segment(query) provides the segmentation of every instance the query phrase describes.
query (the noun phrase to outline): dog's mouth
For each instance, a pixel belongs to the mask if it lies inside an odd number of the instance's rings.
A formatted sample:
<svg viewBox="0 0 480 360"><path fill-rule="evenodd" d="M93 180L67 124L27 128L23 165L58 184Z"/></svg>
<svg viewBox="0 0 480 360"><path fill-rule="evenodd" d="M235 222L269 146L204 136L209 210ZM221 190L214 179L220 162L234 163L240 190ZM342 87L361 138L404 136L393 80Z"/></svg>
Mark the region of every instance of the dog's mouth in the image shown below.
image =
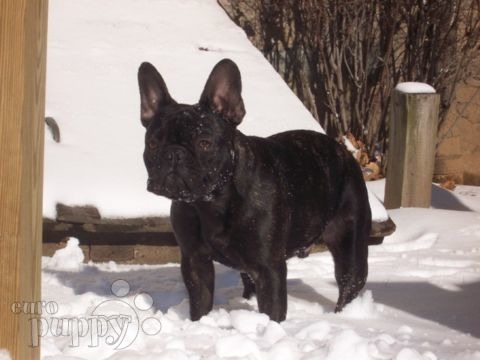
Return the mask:
<svg viewBox="0 0 480 360"><path fill-rule="evenodd" d="M187 202L193 202L199 200L207 201L208 202L213 201L216 196L232 178L233 174L233 170L228 170L222 172L213 178L209 175L201 174L182 176L182 174L172 171L163 176L151 176L147 182L147 190L157 195L166 197L172 200Z"/></svg>
<svg viewBox="0 0 480 360"><path fill-rule="evenodd" d="M148 191L160 196L164 196L172 200L191 202L197 198L190 190L187 184L182 177L177 175L173 173L169 173L162 179L157 179L149 178L147 182L147 189Z"/></svg>

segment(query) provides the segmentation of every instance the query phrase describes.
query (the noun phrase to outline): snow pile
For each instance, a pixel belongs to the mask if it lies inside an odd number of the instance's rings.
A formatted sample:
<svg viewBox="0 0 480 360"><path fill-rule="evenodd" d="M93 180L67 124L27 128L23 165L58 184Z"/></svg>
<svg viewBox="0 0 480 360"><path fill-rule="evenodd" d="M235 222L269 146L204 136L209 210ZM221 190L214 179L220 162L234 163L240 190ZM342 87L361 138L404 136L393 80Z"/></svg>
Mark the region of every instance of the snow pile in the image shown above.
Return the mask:
<svg viewBox="0 0 480 360"><path fill-rule="evenodd" d="M360 296L355 299L349 304L343 310L340 315L341 316L348 318L365 319L378 317L379 313L382 309L382 307L378 305L374 304L372 293L369 289Z"/></svg>
<svg viewBox="0 0 480 360"><path fill-rule="evenodd" d="M65 247L56 251L53 256L49 260L47 265L46 263L46 268L58 270L74 271L78 271L82 269L84 259L84 255L82 251L79 246L79 240L75 238L71 237L67 242Z"/></svg>
<svg viewBox="0 0 480 360"><path fill-rule="evenodd" d="M268 316L264 314L243 310L235 310L230 313L230 316L232 327L239 331L241 333L253 333L262 332L270 321Z"/></svg>

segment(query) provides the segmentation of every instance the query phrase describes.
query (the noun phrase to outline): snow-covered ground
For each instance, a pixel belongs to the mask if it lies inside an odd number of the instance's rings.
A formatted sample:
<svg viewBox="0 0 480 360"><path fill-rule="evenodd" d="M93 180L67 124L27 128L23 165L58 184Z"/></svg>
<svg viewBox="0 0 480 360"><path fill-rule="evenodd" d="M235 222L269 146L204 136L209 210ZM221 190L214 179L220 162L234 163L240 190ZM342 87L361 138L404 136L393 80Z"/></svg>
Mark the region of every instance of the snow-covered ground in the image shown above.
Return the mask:
<svg viewBox="0 0 480 360"><path fill-rule="evenodd" d="M43 300L50 303L43 315L46 334L41 339L43 360L92 359L238 359L326 359L330 360L365 359L427 360L438 359L455 360L480 359L480 187L459 186L454 192L435 188L432 209L393 209L390 214L397 225L396 233L386 238L383 245L370 247L370 272L365 292L340 314L333 314L337 291L333 275L333 263L329 253L314 254L305 259L291 259L288 263L288 318L280 324L269 321L266 316L258 313L255 298L247 302L241 297L242 289L238 272L216 264L215 310L196 323L188 320L188 299L178 264L155 266L108 263L81 263L83 257L75 239L51 258L43 258L42 288ZM74 319L84 319L87 325L78 337L70 332L57 336L52 334L63 317L67 328L79 328ZM111 321L103 323L110 333L93 332L103 316ZM384 180L368 184L381 197L383 192ZM132 322L123 327L125 335L121 335L122 314L131 316Z"/></svg>
<svg viewBox="0 0 480 360"><path fill-rule="evenodd" d="M188 299L177 263L159 266L82 263L83 256L74 238L51 258L43 258L42 295L46 305L42 315L43 335L31 339L42 343L42 358L50 360L97 359L288 359L394 359L399 360L480 359L480 187L459 186L453 193L434 187L432 209L400 209L389 212L398 229L383 245L370 248L370 273L365 293L341 314L333 314L337 291L333 276L333 261L328 253L315 254L304 260L291 259L288 264L289 307L286 321L278 325L256 311L256 300L244 301L238 272L216 264L215 310L198 322L188 321ZM62 143L56 144L46 135L44 216L55 217L56 201L71 205L94 204L106 217L155 215L168 213L169 202L145 192L146 177L142 162L143 131L139 119L139 100L136 72L141 61L153 62L164 76L173 96L182 102L195 103L211 68L220 58L229 57L238 63L243 75L247 116L241 128L247 134L265 135L294 128L321 129L241 31L225 15L214 0L50 0L47 87L47 115L55 117L61 127ZM382 198L384 181L369 183L371 192ZM0 349L0 360L7 356Z"/></svg>

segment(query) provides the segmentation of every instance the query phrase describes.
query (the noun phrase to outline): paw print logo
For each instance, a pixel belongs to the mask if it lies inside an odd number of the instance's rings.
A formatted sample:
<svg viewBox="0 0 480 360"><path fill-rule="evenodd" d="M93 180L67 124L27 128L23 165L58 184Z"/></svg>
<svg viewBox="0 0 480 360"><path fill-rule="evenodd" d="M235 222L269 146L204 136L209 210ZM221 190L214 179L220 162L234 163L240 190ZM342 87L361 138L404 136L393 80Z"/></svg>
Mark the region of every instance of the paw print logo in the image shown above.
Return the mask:
<svg viewBox="0 0 480 360"><path fill-rule="evenodd" d="M130 284L124 280L116 280L111 285L111 291L118 299L107 300L101 303L93 310L91 314L97 321L91 332L91 336L92 346L98 346L99 341L103 338L106 344L112 346L119 350L124 349L131 345L138 336L140 329L147 335L153 336L159 333L161 329L161 325L160 320L154 317L145 317L144 313L152 308L154 302L152 296L146 293L140 293L136 295L133 302L133 307L125 298L130 292Z"/></svg>

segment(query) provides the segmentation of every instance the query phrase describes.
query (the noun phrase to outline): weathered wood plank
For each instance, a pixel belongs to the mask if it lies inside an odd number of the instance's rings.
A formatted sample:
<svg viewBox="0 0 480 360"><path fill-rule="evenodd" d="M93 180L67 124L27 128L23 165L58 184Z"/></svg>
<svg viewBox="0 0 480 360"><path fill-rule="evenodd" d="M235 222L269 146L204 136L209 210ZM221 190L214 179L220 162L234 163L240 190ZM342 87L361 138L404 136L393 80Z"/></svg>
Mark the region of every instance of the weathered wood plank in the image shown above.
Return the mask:
<svg viewBox="0 0 480 360"><path fill-rule="evenodd" d="M40 287L41 266L42 202L44 123L47 21L47 1L3 0L0 4L0 182L0 309L1 316L0 329L0 348L7 348L14 359L38 359L40 355L40 347L31 347L32 341L31 323L29 319L39 314L16 314L11 309L14 302L36 302L41 300Z"/></svg>
<svg viewBox="0 0 480 360"><path fill-rule="evenodd" d="M125 232L126 233L171 233L172 229L169 217L122 218L110 219L101 217L98 209L92 206L69 206L62 204L57 204L57 216L56 221L45 219L44 221L49 224L51 231L56 229L63 231L75 224L81 224L83 231L88 232L111 233ZM395 225L390 218L386 221L378 222L372 222L371 237L379 237L391 235L395 230ZM76 227L74 231L79 231Z"/></svg>
<svg viewBox="0 0 480 360"><path fill-rule="evenodd" d="M57 217L57 221L61 222L78 223L97 223L101 218L100 214L97 208L93 206L68 206L60 203L56 205Z"/></svg>
<svg viewBox="0 0 480 360"><path fill-rule="evenodd" d="M89 224L61 222L48 219L44 219L43 234L44 256L52 256L55 251L64 246L67 237L75 237L79 239L81 247L85 254L85 261L114 261L124 263L157 264L172 262L178 262L180 258L180 252L171 229L169 218L148 218L146 219L101 219L101 221L114 221L115 223L107 223ZM377 245L382 243L384 237L395 231L395 224L389 218L386 222L373 223L369 245ZM324 251L326 246L316 245L310 252ZM123 220L127 224L121 223Z"/></svg>
<svg viewBox="0 0 480 360"><path fill-rule="evenodd" d="M403 207L429 207L431 202L431 188L434 166L437 129L438 125L439 95L434 93L425 93L419 94L405 93L395 90L393 93L389 127L389 146L387 164L387 174L385 190L385 205L387 209Z"/></svg>

